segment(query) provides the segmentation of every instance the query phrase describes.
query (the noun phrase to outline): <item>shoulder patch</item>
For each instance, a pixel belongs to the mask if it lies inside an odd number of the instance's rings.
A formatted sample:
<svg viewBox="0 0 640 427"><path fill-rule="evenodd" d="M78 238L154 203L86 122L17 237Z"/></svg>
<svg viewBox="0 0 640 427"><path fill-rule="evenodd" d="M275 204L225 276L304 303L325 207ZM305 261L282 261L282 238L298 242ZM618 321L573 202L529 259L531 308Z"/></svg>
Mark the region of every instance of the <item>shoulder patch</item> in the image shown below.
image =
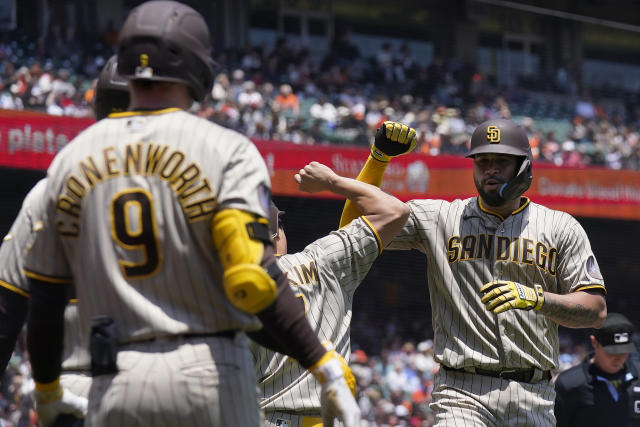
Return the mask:
<svg viewBox="0 0 640 427"><path fill-rule="evenodd" d="M594 256L592 255L587 259L586 263L586 267L587 275L592 278L595 279L599 280L603 280L603 276L602 276L597 263Z"/></svg>

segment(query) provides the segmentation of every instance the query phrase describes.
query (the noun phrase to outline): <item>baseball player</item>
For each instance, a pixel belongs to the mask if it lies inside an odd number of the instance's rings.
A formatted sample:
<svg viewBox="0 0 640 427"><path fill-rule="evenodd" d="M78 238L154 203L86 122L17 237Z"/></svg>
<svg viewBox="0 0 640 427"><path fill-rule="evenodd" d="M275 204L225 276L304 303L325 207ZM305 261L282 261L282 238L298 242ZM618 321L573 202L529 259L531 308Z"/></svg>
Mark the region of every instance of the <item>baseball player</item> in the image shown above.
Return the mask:
<svg viewBox="0 0 640 427"><path fill-rule="evenodd" d="M522 196L532 182L531 153L526 133L512 121L497 119L482 123L473 131L469 155L473 160L473 174L478 196L463 200L413 200L409 202L411 213L406 225L389 247L402 250L417 249L426 255L429 288L433 317L435 358L442 366L435 378L432 407L437 425L509 425L550 426L555 424L553 409L555 396L550 371L558 367L558 324L569 327L600 327L606 316L605 285L585 232L578 222L570 215L541 206ZM379 181L390 157L407 152L406 147L388 140L376 139L371 155L359 177L366 182ZM390 133L400 131L395 124L386 122L378 132ZM353 207L346 205L341 223L349 223Z"/></svg>
<svg viewBox="0 0 640 427"><path fill-rule="evenodd" d="M266 215L270 200L270 185L267 169L255 146L244 136L183 111L211 91L213 73L208 26L200 14L190 7L174 1L148 1L132 10L122 27L118 44L117 73L129 80L131 101L128 112L114 114L88 128L60 151L48 169L43 224L36 234L24 265L31 289L27 341L36 387L43 397L35 410L54 404L61 409L78 410L59 381L63 314L68 286L75 285L80 326L89 330L92 379L86 425L93 426L260 425L252 358L244 331L261 328L321 382L322 417L328 425L337 417L348 426L359 425L360 412L344 378L343 367L335 351L327 351L316 337L275 261Z"/></svg>
<svg viewBox="0 0 640 427"><path fill-rule="evenodd" d="M403 226L407 219L409 211L405 204L374 186L336 175L331 169L317 162L312 162L303 168L295 177L304 191L314 192L328 190L351 199L364 215L345 227L313 242L301 252L287 255L286 237L280 218L281 213L272 202L270 224L274 238L278 262L315 332L322 342L335 346L335 350L347 361L350 354L349 330L354 292L383 248ZM266 426L288 426L293 427L321 425L320 410L320 387L315 379L305 369L285 355L274 352L259 346L253 346L252 350L255 358L260 389L260 406L265 410ZM355 377L351 385L355 394Z"/></svg>
<svg viewBox="0 0 640 427"><path fill-rule="evenodd" d="M30 293L29 282L23 272L24 256L30 245L35 233L42 225L44 192L46 185L46 178L36 184L24 199L22 207L9 232L4 238L0 251L0 329L0 369L4 372L15 346L18 335L26 319L27 304ZM71 298L65 310L65 336L61 381L65 388L75 395L88 398L91 377L88 373L90 363L88 351L89 332L80 329L77 319L77 299ZM129 103L128 84L117 75L115 68L115 55L106 63L97 81L95 103L96 117L99 121L113 111L126 109ZM47 415L40 422L48 424ZM38 400L38 393L34 397Z"/></svg>

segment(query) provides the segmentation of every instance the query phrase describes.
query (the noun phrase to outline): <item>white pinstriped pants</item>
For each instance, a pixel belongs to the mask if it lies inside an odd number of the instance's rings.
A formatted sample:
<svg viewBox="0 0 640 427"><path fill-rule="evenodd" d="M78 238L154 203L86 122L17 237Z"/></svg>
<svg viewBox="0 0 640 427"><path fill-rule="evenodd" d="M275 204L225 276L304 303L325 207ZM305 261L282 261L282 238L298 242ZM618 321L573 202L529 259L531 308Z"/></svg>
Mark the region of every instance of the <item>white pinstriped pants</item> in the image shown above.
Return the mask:
<svg viewBox="0 0 640 427"><path fill-rule="evenodd" d="M435 426L482 426L501 427L505 426L538 427L555 426L556 422L553 411L555 396L554 386L550 380L537 383L525 383L462 372L455 372L441 368L435 375L431 407L435 414Z"/></svg>
<svg viewBox="0 0 640 427"><path fill-rule="evenodd" d="M60 382L65 390L68 390L77 395L88 399L90 387L92 382L92 378L88 372L80 371L62 371L61 373Z"/></svg>
<svg viewBox="0 0 640 427"><path fill-rule="evenodd" d="M85 421L85 426L108 427L152 426L157 427L239 426L256 427L260 425L257 388L252 357L248 348L246 335L240 333L233 339L221 337L200 337L132 344L125 347L118 354L117 360L119 371L116 375L105 375L94 377L89 396L89 412Z"/></svg>

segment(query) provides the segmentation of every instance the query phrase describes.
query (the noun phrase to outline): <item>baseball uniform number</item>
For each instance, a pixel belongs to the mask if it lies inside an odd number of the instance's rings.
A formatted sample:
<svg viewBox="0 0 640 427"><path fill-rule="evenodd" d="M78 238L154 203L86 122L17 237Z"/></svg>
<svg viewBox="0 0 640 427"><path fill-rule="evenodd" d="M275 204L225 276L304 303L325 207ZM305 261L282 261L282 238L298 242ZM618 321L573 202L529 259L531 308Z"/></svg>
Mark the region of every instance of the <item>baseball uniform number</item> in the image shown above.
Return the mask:
<svg viewBox="0 0 640 427"><path fill-rule="evenodd" d="M153 211L153 200L150 193L140 188L134 188L119 193L115 195L111 204L112 220L112 236L116 243L128 251L143 251L142 261L133 261L120 258L119 263L124 276L128 279L138 279L151 276L158 270L161 258L157 241L156 223Z"/></svg>

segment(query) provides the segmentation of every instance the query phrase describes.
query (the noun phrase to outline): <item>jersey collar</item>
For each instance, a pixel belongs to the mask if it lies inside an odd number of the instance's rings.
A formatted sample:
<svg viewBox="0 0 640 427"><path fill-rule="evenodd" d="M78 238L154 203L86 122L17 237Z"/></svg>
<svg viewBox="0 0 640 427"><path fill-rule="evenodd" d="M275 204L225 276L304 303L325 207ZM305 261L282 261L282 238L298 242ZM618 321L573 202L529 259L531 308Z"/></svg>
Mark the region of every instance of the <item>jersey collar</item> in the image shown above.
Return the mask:
<svg viewBox="0 0 640 427"><path fill-rule="evenodd" d="M174 107L167 108L158 110L141 110L120 112L112 113L107 116L110 118L117 118L137 116L144 115L157 115L164 114L177 111L182 111L180 108Z"/></svg>
<svg viewBox="0 0 640 427"><path fill-rule="evenodd" d="M489 209L483 205L480 197L477 197L478 208L482 211L486 213L491 215L496 216L502 221L506 220L502 215ZM515 215L523 211L530 203L530 199L526 196L522 196L524 202L521 201L521 205L515 210L510 215Z"/></svg>

